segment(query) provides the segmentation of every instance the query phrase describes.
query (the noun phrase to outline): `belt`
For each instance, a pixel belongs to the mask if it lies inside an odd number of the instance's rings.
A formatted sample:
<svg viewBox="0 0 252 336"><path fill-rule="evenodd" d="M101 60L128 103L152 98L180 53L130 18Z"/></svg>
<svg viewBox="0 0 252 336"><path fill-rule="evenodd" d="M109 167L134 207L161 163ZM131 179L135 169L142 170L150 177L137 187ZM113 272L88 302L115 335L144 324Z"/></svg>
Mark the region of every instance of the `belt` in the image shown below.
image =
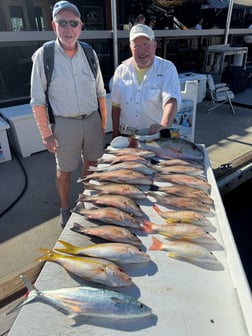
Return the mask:
<svg viewBox="0 0 252 336"><path fill-rule="evenodd" d="M80 115L74 116L57 116L55 117L59 117L67 119L82 120L86 119L87 118L93 114L95 112L91 112L93 113Z"/></svg>
<svg viewBox="0 0 252 336"><path fill-rule="evenodd" d="M132 136L136 134L137 130L137 128L131 127L127 125L120 125L120 133L124 135L130 135Z"/></svg>

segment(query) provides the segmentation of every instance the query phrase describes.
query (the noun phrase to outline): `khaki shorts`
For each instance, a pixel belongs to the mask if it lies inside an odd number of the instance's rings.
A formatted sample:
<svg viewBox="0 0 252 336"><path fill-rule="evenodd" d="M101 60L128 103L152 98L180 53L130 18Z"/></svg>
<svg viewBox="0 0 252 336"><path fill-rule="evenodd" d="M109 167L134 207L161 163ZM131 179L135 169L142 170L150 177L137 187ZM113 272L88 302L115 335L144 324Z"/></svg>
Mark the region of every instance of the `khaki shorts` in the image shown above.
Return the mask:
<svg viewBox="0 0 252 336"><path fill-rule="evenodd" d="M104 137L101 128L100 116L98 111L93 113L88 117L82 120L59 117L55 117L55 121L54 134L59 144L59 147L55 155L56 159L57 169L66 172L74 171L78 167L81 158L83 160L95 161L103 155L104 143Z"/></svg>

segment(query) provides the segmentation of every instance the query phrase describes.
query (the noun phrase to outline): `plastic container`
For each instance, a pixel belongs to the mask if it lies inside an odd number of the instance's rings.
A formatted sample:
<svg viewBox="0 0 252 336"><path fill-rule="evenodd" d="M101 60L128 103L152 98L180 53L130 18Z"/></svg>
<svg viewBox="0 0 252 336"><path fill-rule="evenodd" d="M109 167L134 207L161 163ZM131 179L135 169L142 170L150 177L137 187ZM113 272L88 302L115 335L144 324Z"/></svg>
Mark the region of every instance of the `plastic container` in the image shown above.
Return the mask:
<svg viewBox="0 0 252 336"><path fill-rule="evenodd" d="M201 103L205 98L206 94L206 88L207 76L203 74L188 72L186 73L180 73L179 76L181 86L181 90L183 91L185 86L186 81L193 81L197 80L198 82L198 90L197 103Z"/></svg>

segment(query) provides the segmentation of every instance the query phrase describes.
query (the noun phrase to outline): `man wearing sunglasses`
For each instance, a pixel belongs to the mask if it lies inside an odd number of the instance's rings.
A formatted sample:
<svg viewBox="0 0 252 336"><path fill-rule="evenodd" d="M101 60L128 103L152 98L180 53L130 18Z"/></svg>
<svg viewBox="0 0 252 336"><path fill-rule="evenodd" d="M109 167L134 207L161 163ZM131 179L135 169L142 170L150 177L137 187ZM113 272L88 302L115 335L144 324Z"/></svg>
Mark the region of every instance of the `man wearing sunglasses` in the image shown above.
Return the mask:
<svg viewBox="0 0 252 336"><path fill-rule="evenodd" d="M43 54L43 47L39 48L33 55L33 65L31 77L31 104L37 124L41 134L43 142L48 151L55 154L57 168L56 175L56 185L60 200L60 224L64 227L70 217L69 204L71 174L78 166L81 157L83 165L82 176L87 175L90 166L95 166L98 159L103 155L104 141L107 120L106 101L106 93L97 55L94 53L98 67L97 75L95 79L84 52L78 41L82 28L81 16L77 6L67 1L59 1L54 5L52 26L56 36L54 52L54 66L48 92L48 96L55 120L53 127L49 124L45 92L47 83L44 71ZM97 109L99 103L100 115Z"/></svg>

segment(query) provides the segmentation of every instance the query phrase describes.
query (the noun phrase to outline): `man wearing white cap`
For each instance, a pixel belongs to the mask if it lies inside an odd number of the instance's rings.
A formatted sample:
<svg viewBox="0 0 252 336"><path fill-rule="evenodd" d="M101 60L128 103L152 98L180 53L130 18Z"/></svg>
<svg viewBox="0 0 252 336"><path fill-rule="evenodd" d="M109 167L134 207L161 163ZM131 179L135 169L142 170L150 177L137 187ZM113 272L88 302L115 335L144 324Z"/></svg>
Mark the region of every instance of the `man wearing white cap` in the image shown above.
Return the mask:
<svg viewBox="0 0 252 336"><path fill-rule="evenodd" d="M46 94L47 82L44 70L44 47L39 48L33 55L33 65L31 77L31 103L35 118L44 144L48 151L55 154L57 168L56 177L56 185L60 200L60 224L64 227L70 217L69 202L71 174L79 165L80 159L83 164L82 174L86 175L90 166L94 166L99 158L103 155L104 141L107 120L106 103L106 93L97 55L93 52L97 68L97 76L93 73L83 49L78 42L82 27L81 16L77 7L68 1L58 1L54 6L52 14L53 19L52 26L57 37L54 46L54 66L48 92L49 101L52 108L55 121L54 127L50 127L46 109L47 105ZM98 111L98 102L100 109L100 115Z"/></svg>
<svg viewBox="0 0 252 336"><path fill-rule="evenodd" d="M174 119L177 110L181 102L180 84L178 74L175 65L171 62L155 55L157 45L153 30L145 24L139 24L132 27L130 34L130 49L133 56L121 63L115 71L112 82L111 99L112 97L112 112L113 138L121 134L132 135L139 129L149 128L149 134L157 133L163 129L169 128Z"/></svg>

